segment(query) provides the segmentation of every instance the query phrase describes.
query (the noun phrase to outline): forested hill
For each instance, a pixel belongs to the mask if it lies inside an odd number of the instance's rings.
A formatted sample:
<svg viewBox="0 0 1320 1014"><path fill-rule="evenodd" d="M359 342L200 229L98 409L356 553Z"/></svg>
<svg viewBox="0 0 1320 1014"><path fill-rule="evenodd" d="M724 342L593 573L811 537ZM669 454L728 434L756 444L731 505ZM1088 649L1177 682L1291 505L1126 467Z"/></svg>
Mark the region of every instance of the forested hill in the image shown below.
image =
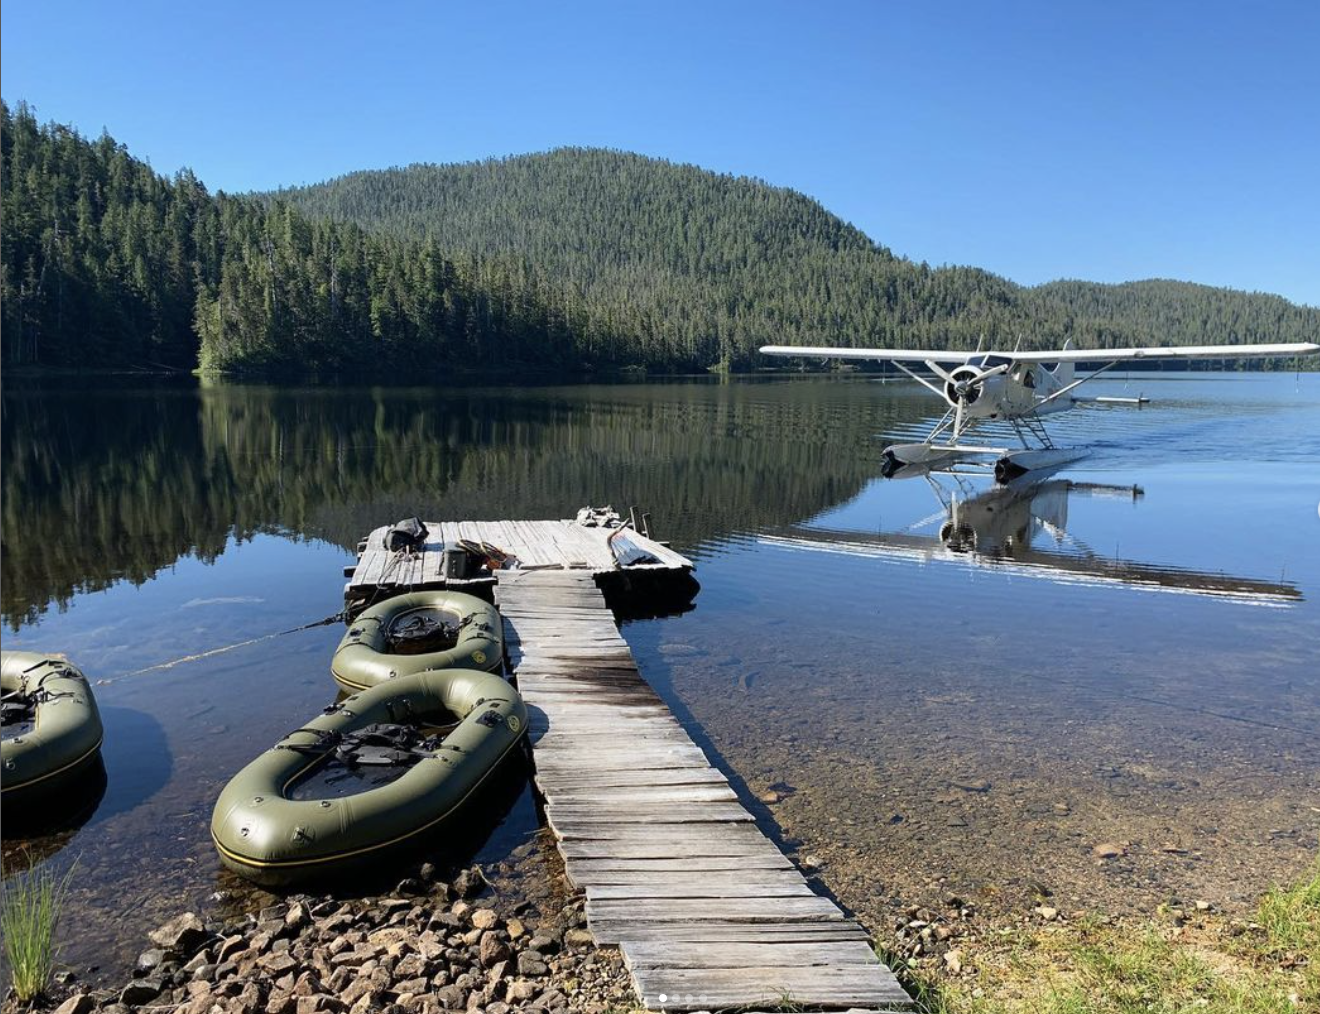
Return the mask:
<svg viewBox="0 0 1320 1014"><path fill-rule="evenodd" d="M1320 311L1271 297L1169 282L1108 286L1064 282L1028 289L974 268L932 268L897 257L808 198L761 182L616 152L578 148L471 164L356 173L324 184L265 195L213 195L189 172L163 178L107 136L91 141L64 127L39 124L29 107L3 108L3 353L5 364L193 366L219 370L391 370L415 377L454 367L503 370L643 367L658 370L743 369L766 365L756 346L773 343L970 346L983 335L992 343L1056 344L1070 337L1083 346L1313 340L1320 331Z"/></svg>
<svg viewBox="0 0 1320 1014"><path fill-rule="evenodd" d="M1314 339L1320 332L1320 311L1271 296L1162 280L1113 285L1063 281L1031 288L972 267L935 268L901 259L802 194L754 180L609 150L566 148L552 152L456 165L424 165L359 173L274 195L313 215L348 221L397 238L434 237L443 247L492 257L517 256L549 286L568 285L593 311L618 325L648 362L655 355L695 367L724 361L741 368L760 364L755 350L761 343L941 347L974 345L983 334L990 343L1052 346L1072 338L1080 346L1109 347L1137 344L1211 344Z"/></svg>
<svg viewBox="0 0 1320 1014"><path fill-rule="evenodd" d="M433 242L406 242L368 234L356 225L311 219L285 203L210 193L190 171L163 178L107 135L91 142L65 126L39 124L29 106L2 104L0 185L3 220L0 249L3 358L6 365L105 367L201 367L208 370L342 371L391 370L413 378L453 365L576 362L591 354L591 343L621 348L620 337L599 327L579 305L556 303L514 259L490 260L443 251Z"/></svg>

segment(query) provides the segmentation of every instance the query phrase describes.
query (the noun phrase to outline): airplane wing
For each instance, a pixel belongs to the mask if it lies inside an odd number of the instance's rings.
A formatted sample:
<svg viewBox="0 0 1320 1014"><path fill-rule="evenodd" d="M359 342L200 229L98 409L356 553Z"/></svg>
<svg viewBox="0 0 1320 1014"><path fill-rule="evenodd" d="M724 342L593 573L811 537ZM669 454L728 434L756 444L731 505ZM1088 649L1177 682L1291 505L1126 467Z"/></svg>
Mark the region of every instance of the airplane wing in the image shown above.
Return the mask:
<svg viewBox="0 0 1320 1014"><path fill-rule="evenodd" d="M964 363L983 354L969 351L838 348L799 346L762 346L759 351L766 355L890 361L897 362L923 362L928 361Z"/></svg>
<svg viewBox="0 0 1320 1014"><path fill-rule="evenodd" d="M763 346L759 352L768 355L907 362L965 363L989 355L1017 362L1115 362L1150 359L1224 359L1303 356L1320 353L1320 343L1280 343L1274 344L1131 348L1111 349L1076 349L1018 352L838 348L799 346Z"/></svg>
<svg viewBox="0 0 1320 1014"><path fill-rule="evenodd" d="M1094 349L1077 349L1007 353L1000 353L1017 362L1117 362L1147 359L1225 359L1286 357L1308 355L1320 352L1320 343L1279 343L1272 344Z"/></svg>

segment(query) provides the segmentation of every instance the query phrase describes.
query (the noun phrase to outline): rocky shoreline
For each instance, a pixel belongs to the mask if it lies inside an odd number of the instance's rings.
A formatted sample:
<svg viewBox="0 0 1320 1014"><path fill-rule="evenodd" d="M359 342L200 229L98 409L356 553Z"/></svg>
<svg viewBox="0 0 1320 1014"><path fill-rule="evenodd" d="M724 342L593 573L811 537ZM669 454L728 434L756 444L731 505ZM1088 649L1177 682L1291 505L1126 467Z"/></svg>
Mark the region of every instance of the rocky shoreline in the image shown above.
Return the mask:
<svg viewBox="0 0 1320 1014"><path fill-rule="evenodd" d="M146 1009L192 1014L432 1014L448 1010L505 1014L513 1010L597 1014L636 1006L630 979L618 951L595 948L579 899L543 914L528 902L502 905L480 867L466 868L445 883L429 863L386 896L350 901L327 896L292 895L229 923L187 911L149 933L150 944L138 958L132 979L118 989L81 989L65 975L65 995L53 1014L127 1014ZM23 1009L7 998L5 1012Z"/></svg>

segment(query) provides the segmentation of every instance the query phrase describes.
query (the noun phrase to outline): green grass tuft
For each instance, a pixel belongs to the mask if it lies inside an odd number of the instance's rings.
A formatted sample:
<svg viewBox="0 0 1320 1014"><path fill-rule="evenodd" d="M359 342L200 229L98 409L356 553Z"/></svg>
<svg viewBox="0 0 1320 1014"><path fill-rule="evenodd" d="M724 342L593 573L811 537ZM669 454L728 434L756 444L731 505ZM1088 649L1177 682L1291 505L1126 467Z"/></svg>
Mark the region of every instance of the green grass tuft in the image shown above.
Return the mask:
<svg viewBox="0 0 1320 1014"><path fill-rule="evenodd" d="M1072 983L1049 996L1045 1010L1052 1014L1174 1014L1202 1009L1223 1014L1293 1014L1294 1008L1281 988L1271 986L1254 976L1224 974L1193 950L1177 945L1153 929L1124 938L1114 934L1078 949L1073 956L1076 972Z"/></svg>
<svg viewBox="0 0 1320 1014"><path fill-rule="evenodd" d="M1320 1009L1320 859L1316 860L1307 876L1291 887L1274 887L1262 898L1256 920L1263 930L1264 940L1257 946L1265 959L1299 969L1301 982L1298 999L1303 1009Z"/></svg>
<svg viewBox="0 0 1320 1014"><path fill-rule="evenodd" d="M1320 962L1320 860L1316 861L1308 876L1291 887L1274 887L1266 894L1260 905L1257 918L1266 935L1265 947L1270 956L1280 958L1291 956L1309 957L1313 961Z"/></svg>
<svg viewBox="0 0 1320 1014"><path fill-rule="evenodd" d="M1124 924L1083 918L1047 927L1022 926L973 941L963 965L972 972L949 978L927 964L912 968L899 956L877 949L913 996L915 1014L1258 1014L1298 1014L1320 1010L1320 858L1297 884L1270 889L1262 898L1250 924L1208 916L1205 925L1183 931L1157 919Z"/></svg>
<svg viewBox="0 0 1320 1014"><path fill-rule="evenodd" d="M13 878L5 884L0 909L0 927L4 937L3 946L15 999L26 1004L42 995L49 984L57 956L56 931L74 871L72 867L62 876L43 866Z"/></svg>

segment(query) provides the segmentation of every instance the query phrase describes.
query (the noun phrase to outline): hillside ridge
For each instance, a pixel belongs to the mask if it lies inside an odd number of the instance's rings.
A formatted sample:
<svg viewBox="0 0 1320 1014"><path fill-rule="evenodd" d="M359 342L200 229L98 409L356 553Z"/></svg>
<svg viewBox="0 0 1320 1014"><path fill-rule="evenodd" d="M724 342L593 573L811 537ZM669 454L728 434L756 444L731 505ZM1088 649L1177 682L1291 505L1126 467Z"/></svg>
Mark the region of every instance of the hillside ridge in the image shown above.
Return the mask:
<svg viewBox="0 0 1320 1014"><path fill-rule="evenodd" d="M1320 333L1320 311L1273 296L1159 280L1112 286L1069 280L1028 288L972 266L933 267L901 258L799 191L758 180L611 149L574 148L474 162L355 172L321 184L253 195L213 194L188 170L164 178L107 135L90 141L66 126L38 123L30 107L3 108L3 361L8 365L88 366L163 365L219 371L393 372L402 369L641 369L671 372L763 368L762 343L926 347L1054 345L1070 339L1081 347L1312 340Z"/></svg>

